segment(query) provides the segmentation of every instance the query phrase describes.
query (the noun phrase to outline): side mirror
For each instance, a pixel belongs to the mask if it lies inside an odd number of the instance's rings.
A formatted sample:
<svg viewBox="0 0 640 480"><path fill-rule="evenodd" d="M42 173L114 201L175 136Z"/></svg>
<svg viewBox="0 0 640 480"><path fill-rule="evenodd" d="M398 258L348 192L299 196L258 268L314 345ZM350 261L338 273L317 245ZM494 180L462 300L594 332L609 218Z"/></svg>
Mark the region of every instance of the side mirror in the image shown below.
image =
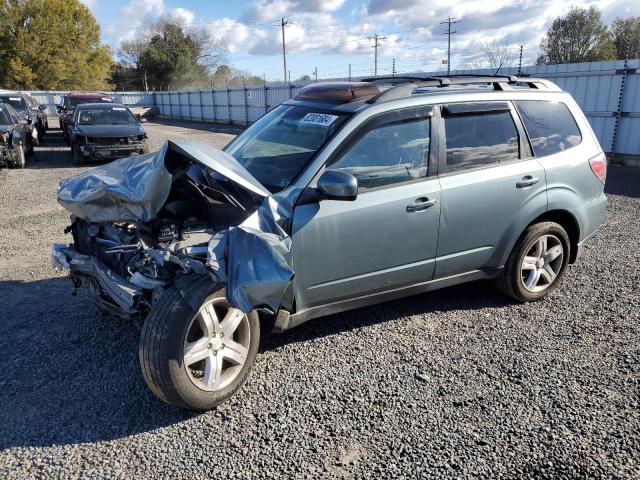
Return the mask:
<svg viewBox="0 0 640 480"><path fill-rule="evenodd" d="M39 105L38 106L38 110L42 111L40 112L45 112L47 110L47 106L45 104L41 104Z"/></svg>
<svg viewBox="0 0 640 480"><path fill-rule="evenodd" d="M337 170L326 170L317 181L317 190L323 199L348 201L352 201L357 198L358 188L358 182L356 177L349 173Z"/></svg>
<svg viewBox="0 0 640 480"><path fill-rule="evenodd" d="M62 105L58 104L56 104L56 110L59 114L63 109L64 111L64 107Z"/></svg>

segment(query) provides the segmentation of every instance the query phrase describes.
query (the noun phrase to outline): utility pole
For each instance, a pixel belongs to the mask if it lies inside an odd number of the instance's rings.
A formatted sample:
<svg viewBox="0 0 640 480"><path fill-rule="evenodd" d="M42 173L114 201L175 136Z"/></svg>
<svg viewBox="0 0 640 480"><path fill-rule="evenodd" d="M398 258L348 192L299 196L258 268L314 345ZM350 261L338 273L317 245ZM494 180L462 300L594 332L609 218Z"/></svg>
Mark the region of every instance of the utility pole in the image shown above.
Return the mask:
<svg viewBox="0 0 640 480"><path fill-rule="evenodd" d="M352 76L351 65L349 62L348 68L349 66L348 70L349 72L348 76L348 80L350 81L352 80Z"/></svg>
<svg viewBox="0 0 640 480"><path fill-rule="evenodd" d="M378 48L381 43L387 38L383 36L379 36L376 32L373 37L369 37L369 40L373 40L374 42L373 49L374 47L374 76L377 76L378 54Z"/></svg>
<svg viewBox="0 0 640 480"><path fill-rule="evenodd" d="M451 25L456 23L460 23L460 20L455 20L455 17L448 17L447 19L440 22L440 24L447 24L447 32L442 33L448 36L448 46L447 69L447 76L451 75L450 74L451 56L451 35L457 33L457 31L451 29Z"/></svg>
<svg viewBox="0 0 640 480"><path fill-rule="evenodd" d="M319 82L318 81L318 67L316 66L314 70L315 79L315 83Z"/></svg>
<svg viewBox="0 0 640 480"><path fill-rule="evenodd" d="M396 71L396 60L397 59L393 58L392 65L392 77L395 77Z"/></svg>
<svg viewBox="0 0 640 480"><path fill-rule="evenodd" d="M519 60L518 76L521 76L522 72L522 65L523 49L523 45L520 45Z"/></svg>
<svg viewBox="0 0 640 480"><path fill-rule="evenodd" d="M281 19L282 39L282 46L283 60L284 74L284 78L285 84L287 81L287 69L286 54L285 31L285 26L286 26L291 23L283 18Z"/></svg>

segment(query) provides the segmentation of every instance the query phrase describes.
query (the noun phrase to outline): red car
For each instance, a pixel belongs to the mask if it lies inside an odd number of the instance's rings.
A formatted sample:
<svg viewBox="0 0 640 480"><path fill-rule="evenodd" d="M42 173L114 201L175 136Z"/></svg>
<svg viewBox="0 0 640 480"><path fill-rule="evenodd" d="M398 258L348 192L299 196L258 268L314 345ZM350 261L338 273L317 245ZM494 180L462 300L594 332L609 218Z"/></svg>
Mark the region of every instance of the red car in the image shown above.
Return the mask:
<svg viewBox="0 0 640 480"><path fill-rule="evenodd" d="M73 115L76 105L88 103L111 103L115 100L106 93L96 92L73 92L63 96L61 105L57 105L57 110L60 127L66 142L69 143L71 130L73 127Z"/></svg>

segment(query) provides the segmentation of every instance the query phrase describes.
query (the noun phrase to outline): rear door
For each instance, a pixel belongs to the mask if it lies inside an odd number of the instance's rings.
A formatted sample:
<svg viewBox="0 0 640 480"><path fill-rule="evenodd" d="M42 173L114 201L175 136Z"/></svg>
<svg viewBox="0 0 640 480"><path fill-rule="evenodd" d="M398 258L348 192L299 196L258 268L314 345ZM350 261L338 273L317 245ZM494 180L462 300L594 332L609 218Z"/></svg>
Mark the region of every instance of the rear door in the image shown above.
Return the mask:
<svg viewBox="0 0 640 480"><path fill-rule="evenodd" d="M292 238L297 308L301 309L432 280L437 242L440 202L440 189L435 167L435 157L430 157L431 139L431 107L421 107L397 111L379 116L367 122L351 136L348 144L342 146L328 163L326 168L347 171L357 177L359 184L358 198L354 201L323 200L317 203L297 206L295 210Z"/></svg>
<svg viewBox="0 0 640 480"><path fill-rule="evenodd" d="M442 192L442 208L435 277L439 278L489 267L499 267L504 254L520 234L520 221L534 213L542 214L547 207L545 171L534 157L518 116L509 102L470 102L442 106L443 147L441 151L440 180Z"/></svg>

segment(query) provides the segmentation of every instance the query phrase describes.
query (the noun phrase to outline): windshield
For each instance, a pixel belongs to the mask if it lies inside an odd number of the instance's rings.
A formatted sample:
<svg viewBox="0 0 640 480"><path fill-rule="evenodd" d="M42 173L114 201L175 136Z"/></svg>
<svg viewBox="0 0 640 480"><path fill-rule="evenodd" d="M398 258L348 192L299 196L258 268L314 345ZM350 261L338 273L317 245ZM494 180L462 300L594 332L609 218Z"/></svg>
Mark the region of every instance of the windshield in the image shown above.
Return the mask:
<svg viewBox="0 0 640 480"><path fill-rule="evenodd" d="M7 110L1 106L0 107L0 125L10 125L13 123L10 118Z"/></svg>
<svg viewBox="0 0 640 480"><path fill-rule="evenodd" d="M0 102L10 104L16 111L21 112L26 111L27 107L26 103L22 97L16 96L6 95L2 95L0 98Z"/></svg>
<svg viewBox="0 0 640 480"><path fill-rule="evenodd" d="M115 107L99 108L82 108L78 110L77 121L77 125L135 125L138 123L133 114L124 107Z"/></svg>
<svg viewBox="0 0 640 480"><path fill-rule="evenodd" d="M231 155L253 176L271 192L275 193L287 187L306 166L314 155L343 124L347 118L346 114L309 107L281 105L265 115L224 149Z"/></svg>
<svg viewBox="0 0 640 480"><path fill-rule="evenodd" d="M73 109L77 106L81 104L92 103L111 103L114 101L110 98L101 96L99 97L68 97L67 102L67 108Z"/></svg>

